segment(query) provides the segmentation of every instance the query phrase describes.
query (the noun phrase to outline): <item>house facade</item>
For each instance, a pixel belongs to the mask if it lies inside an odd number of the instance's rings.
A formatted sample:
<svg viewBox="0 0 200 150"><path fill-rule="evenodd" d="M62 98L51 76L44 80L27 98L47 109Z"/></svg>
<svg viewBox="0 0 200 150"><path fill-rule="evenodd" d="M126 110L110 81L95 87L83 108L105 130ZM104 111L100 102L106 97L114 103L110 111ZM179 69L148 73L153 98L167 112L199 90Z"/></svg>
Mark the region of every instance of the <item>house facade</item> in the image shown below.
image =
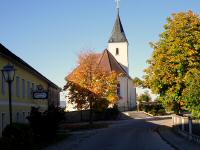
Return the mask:
<svg viewBox="0 0 200 150"><path fill-rule="evenodd" d="M41 111L45 111L48 107L50 105L60 106L59 105L59 101L60 99L59 94L61 89L56 85L49 80L28 64L5 47L1 44L0 45L0 71L5 65L9 64L13 65L16 70L14 80L11 85L12 107L12 118L13 122L20 122L22 123L27 122L26 117L30 114L31 108L32 106L37 107L39 107ZM2 72L0 72L0 125L0 134L7 124L9 124L9 96L8 85L4 78L2 74ZM34 99L33 96L33 92L38 90L38 87L42 87L42 91L43 90L48 92L48 98L46 99Z"/></svg>

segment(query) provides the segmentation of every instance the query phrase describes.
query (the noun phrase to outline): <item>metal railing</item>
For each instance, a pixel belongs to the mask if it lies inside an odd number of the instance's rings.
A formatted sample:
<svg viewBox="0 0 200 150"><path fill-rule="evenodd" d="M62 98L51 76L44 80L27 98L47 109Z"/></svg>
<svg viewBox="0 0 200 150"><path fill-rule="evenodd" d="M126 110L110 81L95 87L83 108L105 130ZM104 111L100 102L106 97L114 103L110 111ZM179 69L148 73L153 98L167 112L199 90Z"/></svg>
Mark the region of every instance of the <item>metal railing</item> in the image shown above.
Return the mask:
<svg viewBox="0 0 200 150"><path fill-rule="evenodd" d="M181 134L186 137L190 140L193 140L199 143L200 143L200 119L193 119L189 117L180 116L176 115L173 115L172 118L173 128L179 132Z"/></svg>

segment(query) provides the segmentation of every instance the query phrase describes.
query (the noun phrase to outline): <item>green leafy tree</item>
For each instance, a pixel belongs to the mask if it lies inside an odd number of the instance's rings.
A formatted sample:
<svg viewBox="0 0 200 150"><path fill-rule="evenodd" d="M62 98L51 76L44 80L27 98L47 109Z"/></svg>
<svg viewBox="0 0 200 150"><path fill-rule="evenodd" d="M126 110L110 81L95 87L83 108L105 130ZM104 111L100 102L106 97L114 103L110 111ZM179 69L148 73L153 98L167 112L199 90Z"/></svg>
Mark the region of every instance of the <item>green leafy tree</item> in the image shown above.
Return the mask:
<svg viewBox="0 0 200 150"><path fill-rule="evenodd" d="M173 106L173 110L178 113L186 102L183 96L183 92L186 86L184 79L188 71L195 69L199 70L200 68L200 16L190 11L187 12L183 12L172 14L172 16L167 19L167 23L164 27L164 32L160 34L160 38L158 42L154 43L151 43L151 45L154 50L151 59L147 61L149 66L145 71L146 74L145 79L145 85L151 89L155 94L159 94L161 100L165 106L169 105Z"/></svg>
<svg viewBox="0 0 200 150"><path fill-rule="evenodd" d="M198 118L200 118L200 70L194 69L193 69L188 72L187 73L185 77L186 87L183 92L183 95L187 102L186 105L188 109L192 112L192 116Z"/></svg>
<svg viewBox="0 0 200 150"><path fill-rule="evenodd" d="M137 100L140 102L150 102L152 100L150 95L147 90L146 92L145 90L145 92L137 97Z"/></svg>
<svg viewBox="0 0 200 150"><path fill-rule="evenodd" d="M133 83L134 83L136 87L143 87L143 82L140 78L136 77L133 79Z"/></svg>

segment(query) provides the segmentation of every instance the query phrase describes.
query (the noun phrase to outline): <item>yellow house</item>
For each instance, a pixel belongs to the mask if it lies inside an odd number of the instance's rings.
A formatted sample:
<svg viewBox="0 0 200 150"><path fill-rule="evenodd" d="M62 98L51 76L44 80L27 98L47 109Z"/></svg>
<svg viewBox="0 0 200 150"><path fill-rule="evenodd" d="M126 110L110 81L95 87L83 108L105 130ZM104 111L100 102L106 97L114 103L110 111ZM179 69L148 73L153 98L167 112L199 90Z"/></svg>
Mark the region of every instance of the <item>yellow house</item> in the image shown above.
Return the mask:
<svg viewBox="0 0 200 150"><path fill-rule="evenodd" d="M39 107L43 111L47 109L49 105L52 105L59 106L59 100L60 102L59 94L61 90L60 88L49 80L28 64L10 51L1 44L0 45L0 71L4 66L8 64L12 64L16 70L15 73L14 81L13 81L11 86L12 106L12 118L13 122L27 122L26 118L30 113L31 108L32 106ZM0 72L0 136L1 136L2 131L9 122L9 98L8 85L4 78L3 77L2 72ZM46 99L33 99L33 92L37 90L38 85L48 92L48 98Z"/></svg>

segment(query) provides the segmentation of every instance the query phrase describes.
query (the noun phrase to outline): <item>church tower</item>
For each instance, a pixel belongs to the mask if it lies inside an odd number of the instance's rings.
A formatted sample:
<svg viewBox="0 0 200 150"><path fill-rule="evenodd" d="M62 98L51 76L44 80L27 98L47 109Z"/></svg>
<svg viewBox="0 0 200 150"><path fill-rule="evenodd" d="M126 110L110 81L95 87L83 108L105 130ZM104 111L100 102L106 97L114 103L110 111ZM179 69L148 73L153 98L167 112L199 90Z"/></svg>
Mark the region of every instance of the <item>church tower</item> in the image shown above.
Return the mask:
<svg viewBox="0 0 200 150"><path fill-rule="evenodd" d="M119 10L119 4L117 6L117 15L115 23L113 29L112 34L108 42L108 49L109 51L121 65L127 73L129 73L129 69L128 54L128 41L125 35L125 33L120 19ZM119 2L119 0L117 1Z"/></svg>

